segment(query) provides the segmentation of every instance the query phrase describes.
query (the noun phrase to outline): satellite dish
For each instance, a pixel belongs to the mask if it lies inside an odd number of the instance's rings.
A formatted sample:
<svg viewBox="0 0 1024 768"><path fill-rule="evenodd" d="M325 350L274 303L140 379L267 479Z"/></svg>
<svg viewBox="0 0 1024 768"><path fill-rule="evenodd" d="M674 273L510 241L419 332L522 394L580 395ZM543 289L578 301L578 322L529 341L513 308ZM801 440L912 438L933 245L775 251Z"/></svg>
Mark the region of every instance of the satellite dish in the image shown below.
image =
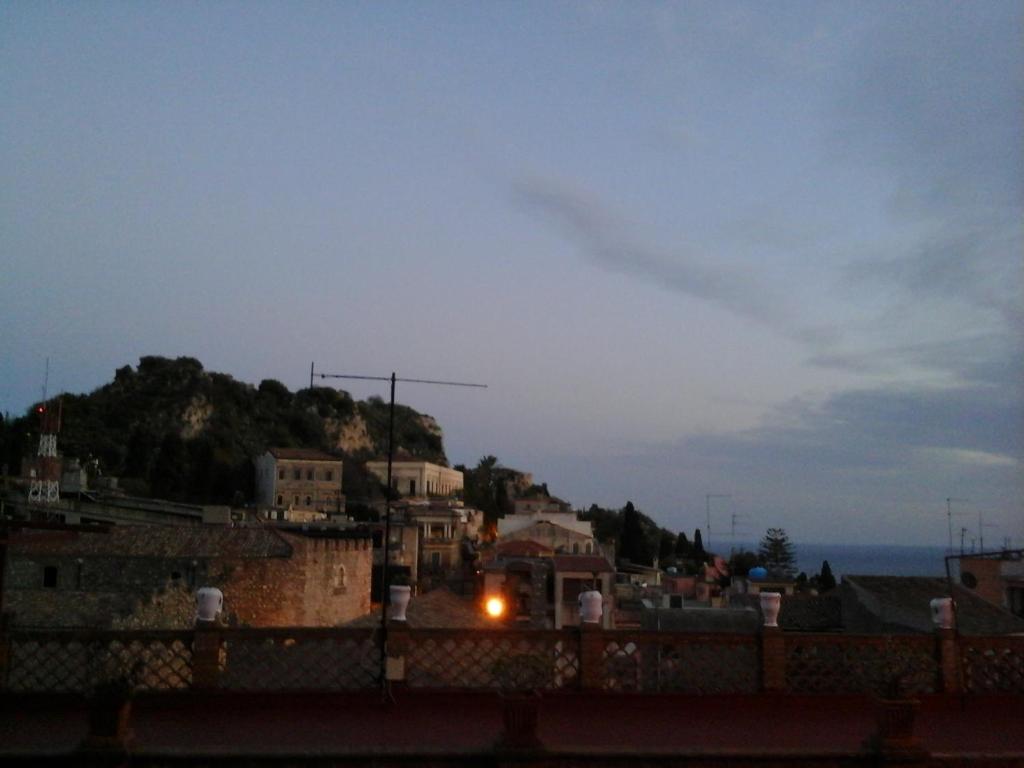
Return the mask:
<svg viewBox="0 0 1024 768"><path fill-rule="evenodd" d="M976 577L973 573L966 571L961 574L960 580L963 585L971 589L976 589L978 582Z"/></svg>

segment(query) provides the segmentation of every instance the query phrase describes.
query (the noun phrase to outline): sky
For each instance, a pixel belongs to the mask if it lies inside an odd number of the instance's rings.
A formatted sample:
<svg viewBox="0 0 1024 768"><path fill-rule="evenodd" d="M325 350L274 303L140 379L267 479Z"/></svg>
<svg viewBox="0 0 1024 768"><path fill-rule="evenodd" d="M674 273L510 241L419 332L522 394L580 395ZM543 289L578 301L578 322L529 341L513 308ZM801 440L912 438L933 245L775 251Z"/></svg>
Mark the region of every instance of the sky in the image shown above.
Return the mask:
<svg viewBox="0 0 1024 768"><path fill-rule="evenodd" d="M703 527L711 509L712 543L782 525L794 541L946 545L949 532L1024 547L1024 6L1019 2L693 2L51 3L32 1L0 4L0 410L19 416L38 398L48 357L50 391L91 391L143 355L189 356L245 382L278 379L294 390L307 385L312 360L320 371L480 382L486 390L399 385L398 399L440 420L450 462L473 464L484 454L528 472L577 506L633 504L673 530ZM388 393L374 384L346 386L356 397Z"/></svg>

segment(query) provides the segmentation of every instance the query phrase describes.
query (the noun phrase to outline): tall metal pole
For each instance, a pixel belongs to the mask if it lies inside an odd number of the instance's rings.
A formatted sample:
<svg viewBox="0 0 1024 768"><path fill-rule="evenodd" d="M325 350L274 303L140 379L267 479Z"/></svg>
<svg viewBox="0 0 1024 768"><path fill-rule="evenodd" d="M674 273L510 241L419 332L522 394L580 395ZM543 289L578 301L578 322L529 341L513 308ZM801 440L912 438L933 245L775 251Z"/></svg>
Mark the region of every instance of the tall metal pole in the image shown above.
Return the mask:
<svg viewBox="0 0 1024 768"><path fill-rule="evenodd" d="M706 494L706 537L705 550L710 552L711 542L711 515L710 502L712 498L730 498L730 495L726 494Z"/></svg>
<svg viewBox="0 0 1024 768"><path fill-rule="evenodd" d="M954 551L953 546L952 512L951 505L952 502L965 502L969 500L965 499L951 497L946 498L949 542L947 554L952 555Z"/></svg>
<svg viewBox="0 0 1024 768"><path fill-rule="evenodd" d="M396 381L412 383L481 388L487 388L488 385L451 381L405 378L398 378L393 371L390 377L320 373L316 375L323 379L329 378L376 381L386 381L390 383L387 477L387 485L385 501L385 522L383 542L383 560L381 570L381 638L379 662L379 682L386 695L387 614L385 597L389 588L388 577L393 470L395 397ZM314 376L313 364L311 364L311 389Z"/></svg>
<svg viewBox="0 0 1024 768"><path fill-rule="evenodd" d="M380 657L379 666L382 686L386 685L386 673L387 605L385 597L388 586L388 570L391 514L392 476L394 434L395 384L396 380L395 373L391 373L390 384L388 450L385 513L385 523L383 547L383 559L381 573L381 636Z"/></svg>

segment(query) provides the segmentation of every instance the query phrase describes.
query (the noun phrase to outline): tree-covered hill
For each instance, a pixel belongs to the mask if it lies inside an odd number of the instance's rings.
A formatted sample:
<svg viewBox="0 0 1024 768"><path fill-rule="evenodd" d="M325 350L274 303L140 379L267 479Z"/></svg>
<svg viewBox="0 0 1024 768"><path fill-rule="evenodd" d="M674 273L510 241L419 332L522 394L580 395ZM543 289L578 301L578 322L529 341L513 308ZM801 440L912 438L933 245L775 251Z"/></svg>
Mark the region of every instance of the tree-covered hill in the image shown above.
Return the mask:
<svg viewBox="0 0 1024 768"><path fill-rule="evenodd" d="M321 387L292 392L279 382L268 378L255 387L221 373L206 371L198 360L186 357L173 359L151 356L141 358L136 369L126 366L117 370L113 381L86 395L64 394L60 399L62 422L59 443L61 455L95 463L100 473L122 477L122 486L130 492L201 503L227 503L253 497L252 459L271 446L317 448L350 460L345 463L345 491L354 500L371 492L373 484L359 470L356 464L387 452L388 405L380 397L355 402L347 392ZM395 423L396 451L447 465L440 428L432 418L398 404ZM25 416L0 422L0 461L16 472L23 457L36 451L39 423L34 406Z"/></svg>

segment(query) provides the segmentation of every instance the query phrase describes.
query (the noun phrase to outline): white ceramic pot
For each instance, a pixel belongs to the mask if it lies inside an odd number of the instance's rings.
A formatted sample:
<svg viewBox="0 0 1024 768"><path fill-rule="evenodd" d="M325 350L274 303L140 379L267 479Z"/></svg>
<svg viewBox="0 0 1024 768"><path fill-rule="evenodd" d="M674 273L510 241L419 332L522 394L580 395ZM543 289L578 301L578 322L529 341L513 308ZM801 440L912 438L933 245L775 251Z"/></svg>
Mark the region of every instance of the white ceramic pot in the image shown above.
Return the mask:
<svg viewBox="0 0 1024 768"><path fill-rule="evenodd" d="M936 627L944 629L952 629L954 625L953 600L948 597L943 598L936 598L930 601L930 605L932 621Z"/></svg>
<svg viewBox="0 0 1024 768"><path fill-rule="evenodd" d="M581 622L586 623L596 623L600 622L603 611L603 601L602 594L598 591L594 590L590 590L581 593L579 598Z"/></svg>
<svg viewBox="0 0 1024 768"><path fill-rule="evenodd" d="M196 598L197 604L197 620L207 622L211 622L215 621L217 616L223 610L223 593L218 588L212 587L202 587L197 592Z"/></svg>
<svg viewBox="0 0 1024 768"><path fill-rule="evenodd" d="M762 592L759 596L761 609L764 617L764 626L769 627L778 627L777 620L781 605L781 595L777 593L767 592Z"/></svg>
<svg viewBox="0 0 1024 768"><path fill-rule="evenodd" d="M390 585L389 590L390 594L391 612L391 619L395 621L406 621L406 611L411 598L411 587L407 585Z"/></svg>

